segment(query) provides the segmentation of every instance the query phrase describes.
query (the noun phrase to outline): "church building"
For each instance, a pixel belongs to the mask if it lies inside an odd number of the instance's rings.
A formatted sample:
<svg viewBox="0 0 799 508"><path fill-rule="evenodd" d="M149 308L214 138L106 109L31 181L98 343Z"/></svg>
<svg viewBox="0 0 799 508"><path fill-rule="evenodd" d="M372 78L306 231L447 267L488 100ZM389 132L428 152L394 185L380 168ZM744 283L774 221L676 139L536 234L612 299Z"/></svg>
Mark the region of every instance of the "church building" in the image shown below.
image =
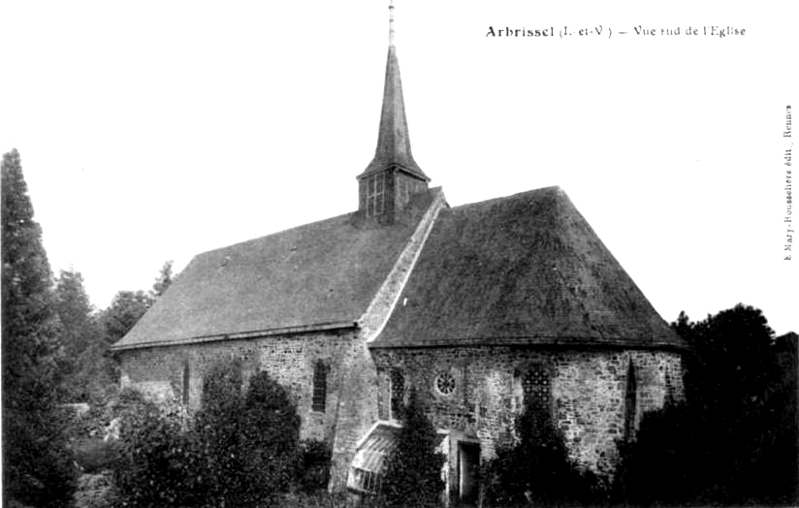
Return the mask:
<svg viewBox="0 0 799 508"><path fill-rule="evenodd" d="M421 169L412 154L396 49L391 36L389 44L376 154L357 176L358 209L352 212L197 255L163 296L113 349L120 361L122 385L135 387L155 399L175 399L193 410L199 406L204 375L217 359L240 358L245 378L264 370L290 391L302 419L301 437L325 441L333 450L330 489L374 492L387 454L391 451L410 386L420 394L442 439L448 500L471 501L476 495L474 466L493 456L498 445L512 433L515 419L527 405L547 413L564 435L569 453L581 465L603 475L613 473L617 440L632 436L644 413L661 408L669 398L683 398L681 355L687 346L663 320L560 188L548 187L468 205L450 207L441 188L428 186L435 168Z"/></svg>

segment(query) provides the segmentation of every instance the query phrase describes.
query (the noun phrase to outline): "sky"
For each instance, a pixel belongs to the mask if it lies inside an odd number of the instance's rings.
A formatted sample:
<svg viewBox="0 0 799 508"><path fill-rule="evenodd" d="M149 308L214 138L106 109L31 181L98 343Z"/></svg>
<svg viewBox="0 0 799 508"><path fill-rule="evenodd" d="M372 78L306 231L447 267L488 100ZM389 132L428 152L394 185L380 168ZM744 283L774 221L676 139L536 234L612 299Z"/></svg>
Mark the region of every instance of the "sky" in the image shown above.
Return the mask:
<svg viewBox="0 0 799 508"><path fill-rule="evenodd" d="M556 184L562 188L665 320L673 321L682 309L695 321L741 302L762 309L775 332L799 331L799 241L785 261L788 225L785 153L795 138L785 138L787 105L799 106L797 7L794 2L658 2L483 0L395 0L396 40L411 140L416 161L454 207ZM179 270L199 253L357 209L357 176L371 160L376 144L388 40L388 0L274 2L252 1L5 1L0 4L0 151L17 148L53 272L70 268L81 272L93 305L104 309L118 290L149 289L167 259ZM554 31L554 36L489 36L490 29ZM702 35L713 26L745 31L743 35Z"/></svg>

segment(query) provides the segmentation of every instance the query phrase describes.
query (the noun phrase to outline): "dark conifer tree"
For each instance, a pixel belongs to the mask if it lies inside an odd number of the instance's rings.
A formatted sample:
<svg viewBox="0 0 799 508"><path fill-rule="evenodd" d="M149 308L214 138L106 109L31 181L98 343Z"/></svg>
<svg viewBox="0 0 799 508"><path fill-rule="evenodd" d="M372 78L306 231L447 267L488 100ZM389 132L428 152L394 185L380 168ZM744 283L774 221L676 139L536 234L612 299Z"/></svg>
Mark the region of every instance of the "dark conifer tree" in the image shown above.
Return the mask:
<svg viewBox="0 0 799 508"><path fill-rule="evenodd" d="M19 152L15 150L3 156L2 167L2 307L3 413L3 499L7 502L12 499L36 506L64 506L71 495L75 474L64 445L63 428L54 407L59 363L62 350L57 335L58 325L53 308L52 276L41 238L41 228L33 217L33 209L21 168Z"/></svg>

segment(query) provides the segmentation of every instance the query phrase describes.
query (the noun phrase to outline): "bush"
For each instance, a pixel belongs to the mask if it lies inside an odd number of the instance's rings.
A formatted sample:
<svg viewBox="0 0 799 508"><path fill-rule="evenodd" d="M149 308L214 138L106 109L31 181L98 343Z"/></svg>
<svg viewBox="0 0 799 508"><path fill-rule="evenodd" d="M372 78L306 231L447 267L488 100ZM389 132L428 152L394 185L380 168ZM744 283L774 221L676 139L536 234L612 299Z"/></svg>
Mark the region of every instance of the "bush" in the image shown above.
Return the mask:
<svg viewBox="0 0 799 508"><path fill-rule="evenodd" d="M797 500L797 470L796 378L797 350L795 335L787 335L776 339L760 310L740 304L693 324L683 312L672 326L692 347L691 354L685 356L686 367L685 386L687 402L645 415L635 442L623 445L616 489L621 501L641 505L650 504L795 505Z"/></svg>
<svg viewBox="0 0 799 508"><path fill-rule="evenodd" d="M75 461L85 474L95 474L112 468L116 460L118 460L118 443L113 440L104 440L100 438L80 438L73 442L70 446L73 452Z"/></svg>
<svg viewBox="0 0 799 508"><path fill-rule="evenodd" d="M239 361L216 363L210 370L203 384L202 406L191 423L182 406L158 405L144 401L139 394L126 394L120 398L121 422L120 459L116 462L114 478L120 500L125 507L220 506L243 508L264 506L278 501L280 493L287 491L294 483L303 464L298 445L300 420L287 392L264 372L252 377L246 397L242 397L242 375ZM317 445L310 445L306 457L317 459L322 453Z"/></svg>
<svg viewBox="0 0 799 508"><path fill-rule="evenodd" d="M661 410L647 413L642 421L634 442L622 442L618 444L620 459L614 482L614 494L617 501L638 506L647 506L656 504L675 505L700 503L702 486L707 484L714 468L704 451L707 439L715 439L713 435L707 435L705 424L697 418L689 405L670 405Z"/></svg>
<svg viewBox="0 0 799 508"><path fill-rule="evenodd" d="M299 480L299 487L306 492L311 492L319 490L326 489L329 481L330 462L332 457L332 449L326 442L315 440L305 440L300 442L299 447L299 452L301 456L301 474Z"/></svg>
<svg viewBox="0 0 799 508"><path fill-rule="evenodd" d="M445 457L436 450L441 440L432 424L426 416L422 402L413 388L403 416L403 426L399 433L397 447L389 457L383 477L377 503L384 506L439 506L441 502L440 498L444 485L440 475Z"/></svg>
<svg viewBox="0 0 799 508"><path fill-rule="evenodd" d="M48 418L44 412L37 414L21 414L17 409L3 408L3 504L14 501L23 505L39 507L58 507L67 506L72 498L77 480L78 469L75 465L65 437L66 422L60 420L58 411L51 411Z"/></svg>
<svg viewBox="0 0 799 508"><path fill-rule="evenodd" d="M241 456L243 460L246 497L243 501L245 506L257 506L260 501L271 498L277 493L286 491L296 478L301 458L298 445L300 425L300 419L287 391L265 372L261 372L251 378L242 413L243 417L241 429Z"/></svg>
<svg viewBox="0 0 799 508"><path fill-rule="evenodd" d="M201 455L198 459L203 465L203 470L198 474L199 478L197 487L213 506L230 506L238 504L245 485L242 475L244 464L242 457L241 429L243 425L242 404L242 379L240 363L236 360L224 362L218 362L211 367L203 382L202 406L195 418L195 431L197 442Z"/></svg>
<svg viewBox="0 0 799 508"><path fill-rule="evenodd" d="M75 508L110 508L116 504L117 500L116 493L112 477L110 473L102 474L84 474L79 478L78 485L75 495Z"/></svg>
<svg viewBox="0 0 799 508"><path fill-rule="evenodd" d="M114 471L114 482L123 505L134 508L189 505L195 494L193 479L197 461L196 449L192 442L190 433L185 432L187 420L181 408L173 406L159 406L153 403L142 401L135 409L127 411L122 420L120 435L120 456Z"/></svg>
<svg viewBox="0 0 799 508"><path fill-rule="evenodd" d="M579 468L569 457L562 434L553 424L548 413L528 408L516 420L517 443L499 448L496 458L483 465L483 492L487 506L554 506L584 504L593 505L600 504L606 497L605 487L600 479L590 471Z"/></svg>
<svg viewBox="0 0 799 508"><path fill-rule="evenodd" d="M297 478L301 458L298 447L300 420L286 390L263 372L256 374L250 381L246 397L241 394L242 380L240 363L235 360L214 365L204 381L202 409L195 418L197 446L203 455L198 459L204 468L196 488L215 506L255 507L272 501L278 493L287 491Z"/></svg>

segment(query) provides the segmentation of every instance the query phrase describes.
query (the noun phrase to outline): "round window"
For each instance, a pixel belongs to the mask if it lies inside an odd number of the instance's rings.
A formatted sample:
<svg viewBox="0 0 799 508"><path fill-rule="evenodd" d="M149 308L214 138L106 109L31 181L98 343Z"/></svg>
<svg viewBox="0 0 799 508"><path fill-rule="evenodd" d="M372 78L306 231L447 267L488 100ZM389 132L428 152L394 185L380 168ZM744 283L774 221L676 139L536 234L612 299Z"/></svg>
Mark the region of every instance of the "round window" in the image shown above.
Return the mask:
<svg viewBox="0 0 799 508"><path fill-rule="evenodd" d="M456 385L456 381L452 374L448 372L444 372L437 376L435 382L435 386L438 392L444 395L451 395L455 390Z"/></svg>

